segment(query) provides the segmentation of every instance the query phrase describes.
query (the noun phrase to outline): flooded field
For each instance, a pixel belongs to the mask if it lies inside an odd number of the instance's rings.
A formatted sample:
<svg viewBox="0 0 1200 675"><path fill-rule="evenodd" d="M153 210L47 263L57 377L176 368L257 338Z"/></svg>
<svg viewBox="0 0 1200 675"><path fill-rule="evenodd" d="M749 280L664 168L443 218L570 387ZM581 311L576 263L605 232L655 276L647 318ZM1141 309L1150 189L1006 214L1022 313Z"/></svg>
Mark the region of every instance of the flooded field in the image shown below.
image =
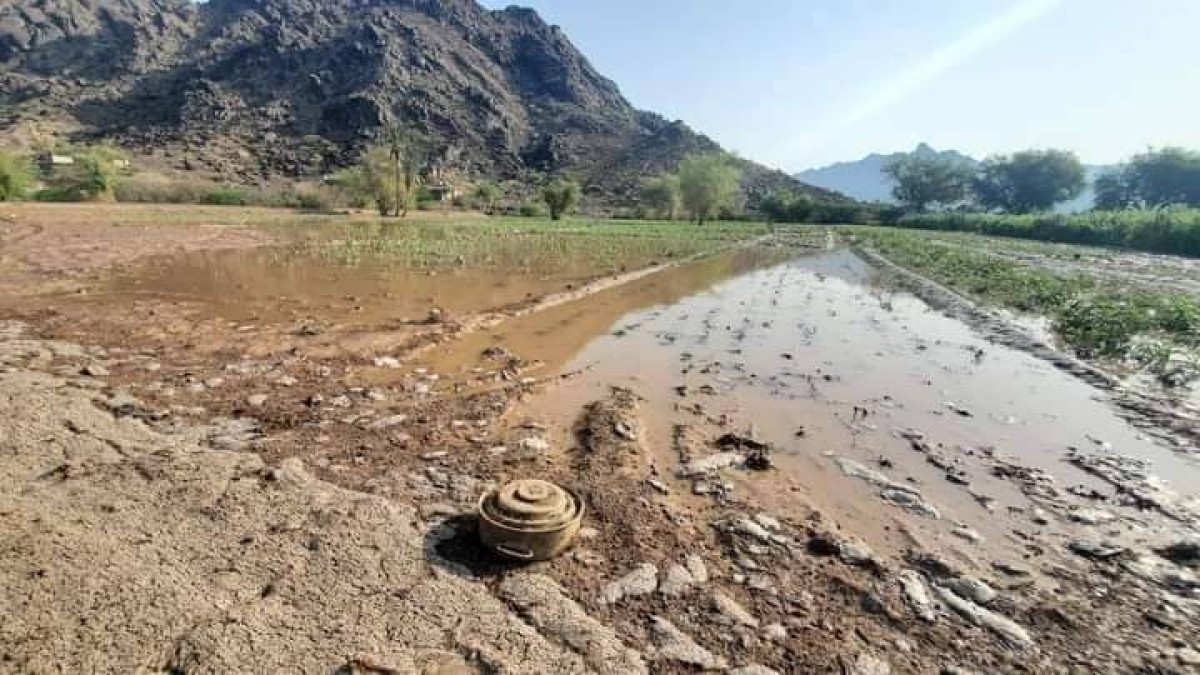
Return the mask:
<svg viewBox="0 0 1200 675"><path fill-rule="evenodd" d="M903 289L833 232L820 229L745 230L724 224L699 237L685 224L581 226L506 222L434 224L396 232L376 224L210 225L214 248L180 233L179 248L81 267L37 268L37 246L62 243L18 224L3 241L5 259L29 262L0 306L0 372L15 393L33 372L63 379L46 390L78 393L92 414L210 452L250 453L266 462L264 485L321 480L403 510L423 575L476 583L552 642L573 630L632 649L619 667L569 640L572 650L624 672L672 672L743 667L745 672L1186 672L1200 621L1194 542L1200 522L1200 457L1169 441L1178 431L1122 408L1122 398L1036 353L1011 346ZM470 513L483 490L511 478L550 478L579 491L588 505L584 536L568 555L524 569L493 560L476 546ZM533 609L519 582L552 590L553 620ZM70 486L78 479L69 459L36 472ZM101 427L91 417L54 423L81 438ZM197 512L223 508L202 490L182 497ZM318 506L317 525L297 525L317 542L334 513ZM109 435L106 446L123 454L150 441ZM472 656L473 672L487 671L486 656ZM68 630L86 634L86 611ZM79 238L113 236L111 225ZM245 545L270 547L265 533Z"/></svg>

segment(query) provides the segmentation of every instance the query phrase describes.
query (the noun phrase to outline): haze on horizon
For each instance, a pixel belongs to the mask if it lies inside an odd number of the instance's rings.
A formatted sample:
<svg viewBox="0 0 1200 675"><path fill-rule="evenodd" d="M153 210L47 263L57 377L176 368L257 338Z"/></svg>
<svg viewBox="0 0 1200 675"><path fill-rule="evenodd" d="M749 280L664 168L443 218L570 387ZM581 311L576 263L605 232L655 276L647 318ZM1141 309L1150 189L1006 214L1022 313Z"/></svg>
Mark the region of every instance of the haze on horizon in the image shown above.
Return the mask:
<svg viewBox="0 0 1200 675"><path fill-rule="evenodd" d="M613 79L635 106L680 119L741 155L791 172L875 153L912 149L919 141L981 157L1037 146L1075 150L1086 163L1111 164L1152 146L1179 145L1200 149L1200 42L1193 33L1200 22L1200 3L1193 0L896 0L807 1L761 0L743 5L716 0L608 0L600 4L562 0L522 0L564 31L601 73ZM485 5L496 8L513 3L485 0Z"/></svg>

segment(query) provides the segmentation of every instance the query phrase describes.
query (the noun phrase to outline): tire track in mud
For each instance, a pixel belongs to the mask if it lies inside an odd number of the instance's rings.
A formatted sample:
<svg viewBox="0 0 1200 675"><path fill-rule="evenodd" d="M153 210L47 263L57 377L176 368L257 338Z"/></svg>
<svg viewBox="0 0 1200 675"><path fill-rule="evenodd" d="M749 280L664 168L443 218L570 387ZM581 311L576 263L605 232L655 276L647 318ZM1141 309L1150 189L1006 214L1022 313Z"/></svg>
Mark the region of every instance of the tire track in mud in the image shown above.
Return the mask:
<svg viewBox="0 0 1200 675"><path fill-rule="evenodd" d="M1028 353L1110 395L1110 401L1118 416L1172 449L1190 453L1200 452L1200 416L1147 393L1130 389L1116 377L1071 355L1062 352L1001 317L983 309L970 299L930 279L892 261L874 249L856 245L853 250L888 277L890 281L910 292L935 309L970 326L981 333L988 341Z"/></svg>

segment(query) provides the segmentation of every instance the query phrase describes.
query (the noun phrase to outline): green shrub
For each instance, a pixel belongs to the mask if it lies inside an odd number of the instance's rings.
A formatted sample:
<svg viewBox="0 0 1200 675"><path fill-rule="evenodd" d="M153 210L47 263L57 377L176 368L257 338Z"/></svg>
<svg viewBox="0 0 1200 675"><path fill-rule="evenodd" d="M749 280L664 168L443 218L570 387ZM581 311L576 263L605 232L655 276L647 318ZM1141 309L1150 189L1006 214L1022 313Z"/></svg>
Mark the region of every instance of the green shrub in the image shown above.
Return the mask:
<svg viewBox="0 0 1200 675"><path fill-rule="evenodd" d="M0 201L10 201L25 198L33 181L33 171L28 161L23 157L0 150Z"/></svg>
<svg viewBox="0 0 1200 675"><path fill-rule="evenodd" d="M523 217L539 217L542 213L540 208L535 204L531 202L525 202L520 205L518 209L519 215Z"/></svg>
<svg viewBox="0 0 1200 675"><path fill-rule="evenodd" d="M85 201L88 197L84 194L76 187L72 185L60 185L56 186L49 186L39 190L33 194L33 200L41 202L76 202Z"/></svg>
<svg viewBox="0 0 1200 675"><path fill-rule="evenodd" d="M220 186L209 189L202 197L201 203L210 205L229 206L245 206L249 203L246 192L243 188L232 186Z"/></svg>
<svg viewBox="0 0 1200 675"><path fill-rule="evenodd" d="M1200 257L1200 210L1180 206L1144 210L1095 211L1077 214L1053 214L1005 215L974 213L946 213L903 216L894 222L901 227L947 231L960 231L999 236L1086 245L1116 247L1187 256Z"/></svg>

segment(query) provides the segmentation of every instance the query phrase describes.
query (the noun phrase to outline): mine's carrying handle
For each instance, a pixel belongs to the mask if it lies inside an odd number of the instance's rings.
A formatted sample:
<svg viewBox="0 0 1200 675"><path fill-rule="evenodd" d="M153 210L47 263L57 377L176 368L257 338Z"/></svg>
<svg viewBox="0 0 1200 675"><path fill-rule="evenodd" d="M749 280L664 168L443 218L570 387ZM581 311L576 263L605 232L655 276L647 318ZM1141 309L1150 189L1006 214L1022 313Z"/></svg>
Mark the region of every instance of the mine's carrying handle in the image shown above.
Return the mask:
<svg viewBox="0 0 1200 675"><path fill-rule="evenodd" d="M534 556L534 551L527 549L515 549L505 544L498 544L495 547L498 552L516 558L526 560L532 559Z"/></svg>

